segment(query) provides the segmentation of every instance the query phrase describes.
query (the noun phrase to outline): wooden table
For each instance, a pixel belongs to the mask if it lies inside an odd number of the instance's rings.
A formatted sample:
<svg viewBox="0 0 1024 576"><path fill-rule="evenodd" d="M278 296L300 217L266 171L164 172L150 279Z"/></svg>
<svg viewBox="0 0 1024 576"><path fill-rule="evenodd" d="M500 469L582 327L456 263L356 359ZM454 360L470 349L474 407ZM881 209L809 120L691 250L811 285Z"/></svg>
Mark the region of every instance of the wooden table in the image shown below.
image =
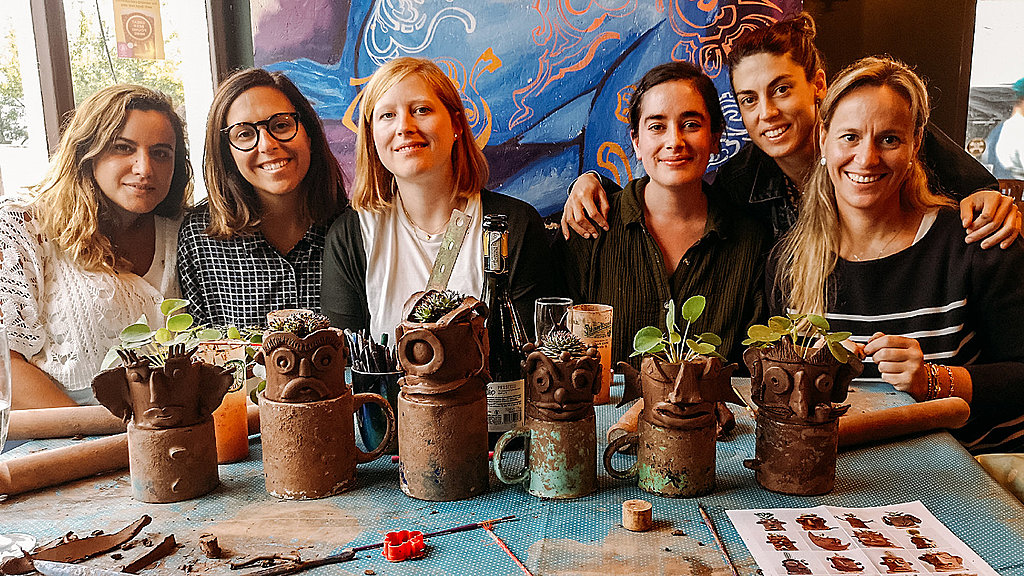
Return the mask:
<svg viewBox="0 0 1024 576"><path fill-rule="evenodd" d="M521 487L500 485L492 476L491 492L473 500L448 503L423 502L406 497L398 488L397 465L388 459L359 467L358 488L341 495L316 501L280 501L265 493L261 472L259 436L253 436L249 461L219 467L222 485L206 497L180 503L156 505L133 501L127 471L0 501L0 533L19 532L33 534L41 543L73 530L83 537L98 528L111 533L146 513L154 518L143 534L175 535L180 550L147 573L177 573L187 568L202 574L245 574L227 569L226 560L208 560L198 552L197 543L201 533L214 533L228 554L238 556L298 550L304 558L380 541L384 532L403 529L431 531L515 513L520 520L496 525L494 530L534 574L729 574L727 568L697 510L697 499L674 500L652 495L600 472L598 493L568 502L543 501L526 494ZM741 462L753 456L754 422L745 408L737 408L737 428L728 440L718 443L717 491L699 500L711 515L740 574L755 575L756 566L725 514L726 509L817 506L874 506L919 500L1001 574L1024 575L1024 507L990 478L947 432L840 453L836 491L821 497L790 497L767 492L755 484L752 473ZM425 574L463 574L514 575L522 573L483 531L478 530L432 539L426 559L390 565L376 550L359 554L356 561L310 571L305 574ZM645 533L630 533L620 526L622 501L642 497L654 504L655 529ZM906 403L909 398L882 384L857 385L851 395L855 410ZM70 440L29 442L0 457L9 458L46 447L69 444ZM597 407L599 437L625 408ZM87 562L94 566L111 567L120 564L106 555ZM137 548L124 552L123 562L135 558Z"/></svg>

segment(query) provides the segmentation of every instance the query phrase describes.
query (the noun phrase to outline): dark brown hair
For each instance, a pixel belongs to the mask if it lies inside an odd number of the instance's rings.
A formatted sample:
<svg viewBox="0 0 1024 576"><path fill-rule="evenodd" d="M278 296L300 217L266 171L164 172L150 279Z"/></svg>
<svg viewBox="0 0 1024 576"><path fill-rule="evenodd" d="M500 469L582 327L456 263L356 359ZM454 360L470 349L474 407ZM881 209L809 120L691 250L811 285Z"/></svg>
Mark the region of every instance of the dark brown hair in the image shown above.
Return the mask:
<svg viewBox="0 0 1024 576"><path fill-rule="evenodd" d="M725 120L720 104L717 90L710 78L697 67L689 62L680 61L661 64L649 70L641 79L631 97L628 110L630 133L631 137L635 137L638 133L642 102L647 91L656 86L666 82L681 80L690 81L701 95L709 114L711 133L720 134L725 130Z"/></svg>
<svg viewBox="0 0 1024 576"><path fill-rule="evenodd" d="M818 70L825 70L825 60L815 45L816 27L813 18L806 12L802 12L794 17L776 22L768 26L750 30L739 36L727 56L726 61L731 76L735 67L746 57L763 53L778 55L787 55L804 70L807 81L812 81Z"/></svg>
<svg viewBox="0 0 1024 576"><path fill-rule="evenodd" d="M252 88L265 86L275 88L285 95L298 112L300 121L310 140L310 165L303 182L305 193L305 214L318 223L330 222L337 214L347 201L340 168L330 149L320 119L309 102L284 73L253 68L235 72L221 83L214 97L207 125L204 172L209 198L211 221L206 233L217 239L228 239L236 235L251 233L261 224L262 215L259 200L252 186L241 174L232 156L227 136L220 131L226 127L227 113L234 101L243 93Z"/></svg>

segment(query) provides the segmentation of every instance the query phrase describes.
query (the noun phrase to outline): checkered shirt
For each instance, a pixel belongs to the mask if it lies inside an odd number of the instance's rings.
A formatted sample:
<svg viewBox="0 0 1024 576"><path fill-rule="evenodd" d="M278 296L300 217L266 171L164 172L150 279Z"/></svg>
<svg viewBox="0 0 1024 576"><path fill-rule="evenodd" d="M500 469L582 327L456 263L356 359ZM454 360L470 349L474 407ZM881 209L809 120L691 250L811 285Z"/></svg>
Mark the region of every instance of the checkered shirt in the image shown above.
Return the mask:
<svg viewBox="0 0 1024 576"><path fill-rule="evenodd" d="M259 231L227 240L216 240L204 233L210 220L208 204L203 203L185 217L178 236L178 271L183 297L192 302L189 310L198 323L210 325L265 326L267 312L288 308L304 308L320 312L321 268L326 230L330 224L314 224L287 255L282 255Z"/></svg>

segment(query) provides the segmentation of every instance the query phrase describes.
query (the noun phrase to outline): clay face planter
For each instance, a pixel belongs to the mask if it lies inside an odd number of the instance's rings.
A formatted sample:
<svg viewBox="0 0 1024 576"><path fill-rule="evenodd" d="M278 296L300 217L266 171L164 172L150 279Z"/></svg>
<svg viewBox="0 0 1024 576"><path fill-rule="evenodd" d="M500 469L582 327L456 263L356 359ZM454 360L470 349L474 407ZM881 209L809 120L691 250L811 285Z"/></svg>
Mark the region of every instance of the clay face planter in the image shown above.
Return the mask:
<svg viewBox="0 0 1024 576"><path fill-rule="evenodd" d="M523 362L528 394L525 424L504 434L495 445L493 466L498 479L509 484L522 483L529 493L542 498L559 499L580 497L592 493L596 486L596 422L592 401L601 384L600 363L597 349L591 348L582 356L574 357L566 350L556 358L551 358L530 343L523 348L528 358ZM526 467L513 477L505 474L501 466L501 458L508 443L518 437L527 438Z"/></svg>
<svg viewBox="0 0 1024 576"><path fill-rule="evenodd" d="M268 494L287 499L312 499L326 497L348 489L354 485L356 464L372 461L383 453L394 434L395 420L387 400L376 394L363 393L353 396L344 381L345 353L344 340L335 329L322 329L301 338L290 332L275 332L265 336L262 350L255 359L267 365L267 386L259 401L264 471ZM382 444L368 454L356 448L353 418L354 410L371 402L379 405L388 422Z"/></svg>
<svg viewBox="0 0 1024 576"><path fill-rule="evenodd" d="M848 410L849 406L836 406L832 403L846 400L850 383L863 369L861 362L851 354L847 363L840 363L824 346L803 358L804 351L785 338L768 348L748 348L744 355L744 360L751 372L752 399L758 405L755 458L743 463L755 471L755 480L767 490L794 495L817 495L827 493L834 488L836 455L838 447L838 418Z"/></svg>
<svg viewBox="0 0 1024 576"><path fill-rule="evenodd" d="M162 503L182 501L207 493L219 484L214 426L211 416L233 381L232 372L209 364L192 362L191 356L194 350L186 352L183 346L172 347L164 366L154 367L148 358L139 358L133 351L118 351L126 365L101 372L93 379L93 387L98 401L128 423L129 464L134 498L143 502Z"/></svg>
<svg viewBox="0 0 1024 576"><path fill-rule="evenodd" d="M488 453L485 387L490 378L486 371L488 348L484 322L487 306L472 297L465 298L461 304L434 322L417 322L410 319L410 313L424 293L416 293L406 304L402 324L396 328L399 361L405 373L398 398L400 481L403 492L412 497L430 501L448 501L466 499L486 491L488 487Z"/></svg>
<svg viewBox="0 0 1024 576"><path fill-rule="evenodd" d="M672 497L691 497L709 493L715 487L715 460L717 427L714 406L719 401L738 401L730 385L730 377L736 365L723 366L717 358L700 358L696 361L672 365L656 356L645 356L639 374L625 363L619 365L626 373L626 396L635 396L638 381L644 405L636 432L618 438L609 444L604 454L604 464L610 475L617 478L636 477L641 488L650 492ZM612 458L615 453L629 446L637 447L637 462L625 471L612 468Z"/></svg>

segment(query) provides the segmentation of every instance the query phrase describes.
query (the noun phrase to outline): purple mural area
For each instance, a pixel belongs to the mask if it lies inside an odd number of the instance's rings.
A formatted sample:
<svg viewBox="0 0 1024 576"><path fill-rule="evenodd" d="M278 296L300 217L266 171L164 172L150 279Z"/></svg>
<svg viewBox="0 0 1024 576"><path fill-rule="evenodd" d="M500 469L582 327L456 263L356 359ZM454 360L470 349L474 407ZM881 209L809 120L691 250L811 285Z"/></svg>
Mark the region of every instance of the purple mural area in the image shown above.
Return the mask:
<svg viewBox="0 0 1024 576"><path fill-rule="evenodd" d="M802 0L537 0L498 3L460 0L253 0L252 13L256 65L286 72L310 99L325 122L329 138L350 183L353 178L355 126L361 87L380 64L399 56L425 57L436 61L460 87L471 126L491 165L491 188L531 202L544 216L561 210L567 185L582 171L599 169L622 184L640 175L640 164L633 156L625 113L633 84L652 66L670 60L688 60L702 67L718 87L728 123L721 154L712 161L712 168L734 153L745 143L745 134L730 88L724 58L738 34L800 11Z"/></svg>

